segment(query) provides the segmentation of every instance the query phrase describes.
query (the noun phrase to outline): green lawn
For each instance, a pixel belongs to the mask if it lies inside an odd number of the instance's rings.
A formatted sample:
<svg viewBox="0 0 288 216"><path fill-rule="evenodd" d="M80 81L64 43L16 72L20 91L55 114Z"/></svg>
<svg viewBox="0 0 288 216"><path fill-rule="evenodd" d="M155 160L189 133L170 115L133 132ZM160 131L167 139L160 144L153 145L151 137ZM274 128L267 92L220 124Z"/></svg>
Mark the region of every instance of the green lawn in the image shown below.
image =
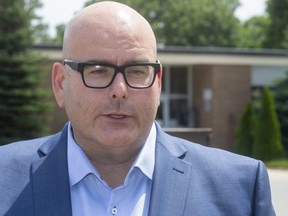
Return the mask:
<svg viewBox="0 0 288 216"><path fill-rule="evenodd" d="M275 168L284 169L288 169L288 159L282 159L280 160L275 160L268 162L265 163L268 168Z"/></svg>

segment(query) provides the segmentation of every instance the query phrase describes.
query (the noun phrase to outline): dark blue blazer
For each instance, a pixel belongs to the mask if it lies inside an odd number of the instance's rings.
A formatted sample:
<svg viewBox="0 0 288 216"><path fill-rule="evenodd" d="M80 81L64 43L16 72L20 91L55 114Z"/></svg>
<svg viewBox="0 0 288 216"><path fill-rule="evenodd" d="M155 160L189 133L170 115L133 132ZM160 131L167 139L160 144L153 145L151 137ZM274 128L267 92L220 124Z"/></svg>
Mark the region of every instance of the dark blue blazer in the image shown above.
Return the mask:
<svg viewBox="0 0 288 216"><path fill-rule="evenodd" d="M163 132L157 124L156 154L155 169L153 179L152 192L149 212L149 216L260 216L275 216L271 200L269 181L266 169L262 162L225 151L206 147L171 136ZM71 209L70 192L67 159L67 124L61 132L53 136L32 140L19 142L0 147L0 215L11 216L68 216L72 215Z"/></svg>

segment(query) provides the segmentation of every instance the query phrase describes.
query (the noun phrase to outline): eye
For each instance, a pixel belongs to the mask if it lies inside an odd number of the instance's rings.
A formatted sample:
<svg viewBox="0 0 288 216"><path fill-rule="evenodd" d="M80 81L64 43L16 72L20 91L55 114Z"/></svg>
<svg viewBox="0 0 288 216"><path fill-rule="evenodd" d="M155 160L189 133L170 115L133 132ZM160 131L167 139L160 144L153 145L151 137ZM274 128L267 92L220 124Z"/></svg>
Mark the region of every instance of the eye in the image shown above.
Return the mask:
<svg viewBox="0 0 288 216"><path fill-rule="evenodd" d="M89 66L85 67L85 71L84 69L85 74L91 76L89 75L97 76L101 76L110 75L112 71L113 74L113 69L110 68L105 66L97 65L91 65L93 66Z"/></svg>
<svg viewBox="0 0 288 216"><path fill-rule="evenodd" d="M149 75L149 68L145 66L132 66L128 68L126 68L126 75L129 76L140 77Z"/></svg>

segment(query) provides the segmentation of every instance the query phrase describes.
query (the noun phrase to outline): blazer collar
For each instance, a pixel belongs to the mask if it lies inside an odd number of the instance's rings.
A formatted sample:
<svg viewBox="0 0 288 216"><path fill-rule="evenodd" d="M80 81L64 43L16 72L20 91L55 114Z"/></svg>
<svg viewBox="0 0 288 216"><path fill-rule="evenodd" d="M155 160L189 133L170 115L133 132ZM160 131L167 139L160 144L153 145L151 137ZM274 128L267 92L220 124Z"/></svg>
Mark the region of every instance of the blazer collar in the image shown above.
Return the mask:
<svg viewBox="0 0 288 216"><path fill-rule="evenodd" d="M183 215L184 210L185 206L185 202L187 194L191 172L191 164L187 163L181 159L184 158L187 151L185 147L180 143L178 143L180 139L176 139L163 132L157 124L156 158L156 161L153 179L152 190L150 205L149 216L166 216Z"/></svg>
<svg viewBox="0 0 288 216"><path fill-rule="evenodd" d="M67 124L62 131L62 132L52 137L45 143L40 147L38 153L42 157L38 161L32 164L31 169L31 175L32 187L34 194L33 200L34 198L35 215L42 215L45 211L45 215L72 215L72 211L70 197L70 190L68 170L67 159Z"/></svg>

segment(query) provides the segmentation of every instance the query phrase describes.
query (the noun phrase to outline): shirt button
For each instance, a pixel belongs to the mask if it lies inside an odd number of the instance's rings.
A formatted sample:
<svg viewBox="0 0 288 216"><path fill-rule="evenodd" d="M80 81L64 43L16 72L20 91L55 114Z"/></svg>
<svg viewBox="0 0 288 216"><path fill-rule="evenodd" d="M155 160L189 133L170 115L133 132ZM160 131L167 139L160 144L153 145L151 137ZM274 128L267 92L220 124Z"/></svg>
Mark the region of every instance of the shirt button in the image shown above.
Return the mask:
<svg viewBox="0 0 288 216"><path fill-rule="evenodd" d="M111 213L112 211L112 215L117 215L118 211L116 207L112 208Z"/></svg>

